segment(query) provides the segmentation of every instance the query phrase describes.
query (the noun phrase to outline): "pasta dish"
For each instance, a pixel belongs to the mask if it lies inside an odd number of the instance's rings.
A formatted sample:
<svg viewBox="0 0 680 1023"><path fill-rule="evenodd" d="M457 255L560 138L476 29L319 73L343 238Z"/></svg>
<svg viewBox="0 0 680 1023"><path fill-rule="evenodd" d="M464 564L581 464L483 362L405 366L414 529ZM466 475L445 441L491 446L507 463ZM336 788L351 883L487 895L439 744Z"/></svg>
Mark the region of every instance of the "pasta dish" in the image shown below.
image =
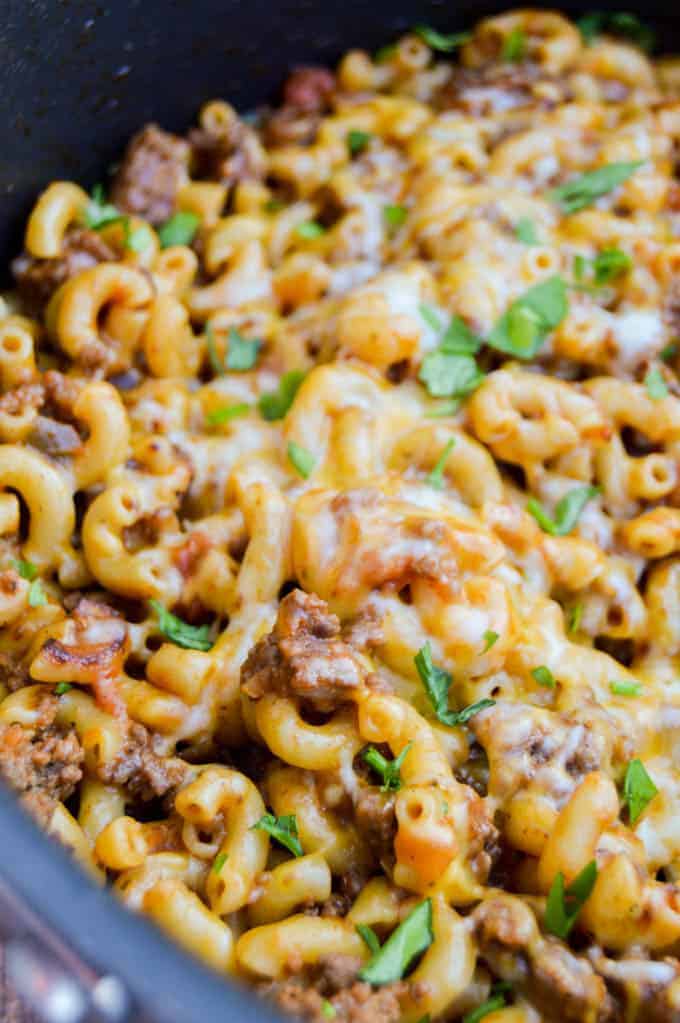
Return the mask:
<svg viewBox="0 0 680 1023"><path fill-rule="evenodd" d="M650 56L651 33L631 15L597 13L572 22L556 12L520 10L481 20L470 32L446 34L421 26L374 54L350 50L336 68L296 68L285 83L281 105L241 117L224 99L208 102L185 137L148 124L133 138L107 185L53 181L35 202L13 270L16 286L0 300L0 774L32 815L98 880L216 970L253 986L280 1009L314 1023L680 1022L680 180L680 61Z"/></svg>

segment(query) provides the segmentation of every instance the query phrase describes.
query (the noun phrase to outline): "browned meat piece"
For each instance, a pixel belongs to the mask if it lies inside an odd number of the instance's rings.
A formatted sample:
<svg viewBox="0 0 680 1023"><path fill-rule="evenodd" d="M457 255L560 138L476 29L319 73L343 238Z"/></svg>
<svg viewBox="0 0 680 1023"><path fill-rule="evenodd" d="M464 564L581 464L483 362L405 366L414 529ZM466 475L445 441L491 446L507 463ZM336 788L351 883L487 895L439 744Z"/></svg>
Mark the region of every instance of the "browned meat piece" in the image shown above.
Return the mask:
<svg viewBox="0 0 680 1023"><path fill-rule="evenodd" d="M532 912L518 897L502 895L487 899L472 913L481 954L495 975L511 983L517 992L525 995L547 1021L579 1023L608 1023L618 1019L617 1008L603 981L586 958L576 955L557 938L541 936Z"/></svg>
<svg viewBox="0 0 680 1023"><path fill-rule="evenodd" d="M337 956L322 959L308 978L297 977L284 981L260 986L260 993L272 1001L284 1012L313 1023L324 1023L331 1016L346 1023L397 1023L401 1016L400 1001L410 989L406 982L390 984L376 990L366 983L355 981L360 964L358 960L348 956Z"/></svg>
<svg viewBox="0 0 680 1023"><path fill-rule="evenodd" d="M13 261L12 270L20 295L31 308L39 309L45 305L59 286L76 274L101 262L116 259L116 253L96 231L83 228L73 228L67 232L64 238L61 254L57 257L48 259L38 259L24 252Z"/></svg>
<svg viewBox="0 0 680 1023"><path fill-rule="evenodd" d="M235 119L233 123L224 134L214 134L203 129L193 129L189 134L188 138L191 149L191 159L192 171L195 177L216 181L230 186L241 180L263 180L266 173L266 158L255 132L240 120Z"/></svg>
<svg viewBox="0 0 680 1023"><path fill-rule="evenodd" d="M331 98L336 88L336 80L334 75L328 68L308 66L295 69L289 76L283 87L283 106L292 106L303 112L320 112L329 108Z"/></svg>
<svg viewBox="0 0 680 1023"><path fill-rule="evenodd" d="M76 429L69 424L60 422L49 417L38 415L34 423L33 428L27 438L28 442L36 447L47 455L62 455L71 454L79 450L82 444L82 440Z"/></svg>
<svg viewBox="0 0 680 1023"><path fill-rule="evenodd" d="M49 370L43 374L42 383L45 389L45 405L44 414L49 415L53 418L74 422L73 407L81 391L83 384L75 379L65 375L55 370Z"/></svg>
<svg viewBox="0 0 680 1023"><path fill-rule="evenodd" d="M4 683L8 688L12 692L32 683L27 667L20 662L14 661L12 657L5 653L0 653L0 682Z"/></svg>
<svg viewBox="0 0 680 1023"><path fill-rule="evenodd" d="M23 415L27 408L39 408L44 398L44 389L42 385L37 383L26 383L6 392L0 399L0 411L6 415L19 417Z"/></svg>
<svg viewBox="0 0 680 1023"><path fill-rule="evenodd" d="M667 289L664 304L664 319L668 326L674 338L680 339L680 277L673 277L670 282Z"/></svg>
<svg viewBox="0 0 680 1023"><path fill-rule="evenodd" d="M130 141L113 183L111 191L111 200L123 213L138 215L154 225L162 224L174 211L176 195L180 185L187 180L190 146L184 139L163 131L156 124L149 124Z"/></svg>
<svg viewBox="0 0 680 1023"><path fill-rule="evenodd" d="M241 669L242 688L252 699L259 699L268 691L290 694L306 701L320 712L330 712L346 700L363 682L365 673L352 648L340 638L340 623L337 616L329 613L326 603L314 595L295 590L284 598L280 605L277 620L271 633L258 642L251 651Z"/></svg>
<svg viewBox="0 0 680 1023"><path fill-rule="evenodd" d="M331 101L336 89L336 78L328 69L319 67L301 67L292 72L284 86L283 95L283 106L272 113L264 124L264 140L266 145L274 147L295 144L308 144L314 140L322 115L330 109Z"/></svg>
<svg viewBox="0 0 680 1023"><path fill-rule="evenodd" d="M355 817L357 828L380 863L394 864L394 840L397 829L393 793L384 793L374 787L362 788L355 802Z"/></svg>
<svg viewBox="0 0 680 1023"><path fill-rule="evenodd" d="M18 724L0 725L0 777L19 795L24 806L44 827L48 824L56 803L70 797L82 776L83 750L74 730L64 731L53 724L57 702L48 696L37 727L29 728Z"/></svg>
<svg viewBox="0 0 680 1023"><path fill-rule="evenodd" d="M140 724L131 723L125 745L113 762L104 765L99 771L99 776L105 783L123 786L134 800L148 801L166 795L181 784L185 776L186 766L180 759L160 755L156 750L157 739Z"/></svg>
<svg viewBox="0 0 680 1023"><path fill-rule="evenodd" d="M492 62L476 68L456 67L436 99L437 106L443 109L459 109L474 116L487 116L522 108L532 109L541 108L548 109L570 98L566 80L551 77L538 65L530 63Z"/></svg>
<svg viewBox="0 0 680 1023"><path fill-rule="evenodd" d="M337 879L337 890L321 905L321 916L345 917L368 880L366 869L351 868Z"/></svg>

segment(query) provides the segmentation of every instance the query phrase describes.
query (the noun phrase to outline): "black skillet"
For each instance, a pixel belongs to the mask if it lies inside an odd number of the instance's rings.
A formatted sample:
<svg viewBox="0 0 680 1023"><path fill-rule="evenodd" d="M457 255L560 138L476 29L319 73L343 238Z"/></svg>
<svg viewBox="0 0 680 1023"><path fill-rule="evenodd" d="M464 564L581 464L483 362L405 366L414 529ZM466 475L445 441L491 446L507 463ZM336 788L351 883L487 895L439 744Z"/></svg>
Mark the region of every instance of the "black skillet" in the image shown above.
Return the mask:
<svg viewBox="0 0 680 1023"><path fill-rule="evenodd" d="M202 101L220 96L244 111L272 98L290 66L303 63L332 63L351 46L375 49L415 23L426 23L445 31L464 28L483 15L511 5L491 2L447 4L433 0L343 0L339 3L300 0L269 3L256 0L4 0L0 5L0 282L6 283L6 267L21 245L21 227L37 193L52 179L72 179L89 186L103 178L133 132L153 119L168 129L182 131L192 122ZM8 955L14 976L50 1012L53 1023L81 1023L85 1018L112 1021L151 1019L160 1023L219 1023L249 1019L270 1023L276 1018L254 997L197 965L142 919L127 912L109 894L91 884L60 849L42 835L0 787L0 936L12 937ZM670 5L654 0L632 8L656 29L662 51L680 51L680 14L672 15ZM565 2L561 9L583 13L588 4ZM620 4L595 2L597 7L618 10Z"/></svg>

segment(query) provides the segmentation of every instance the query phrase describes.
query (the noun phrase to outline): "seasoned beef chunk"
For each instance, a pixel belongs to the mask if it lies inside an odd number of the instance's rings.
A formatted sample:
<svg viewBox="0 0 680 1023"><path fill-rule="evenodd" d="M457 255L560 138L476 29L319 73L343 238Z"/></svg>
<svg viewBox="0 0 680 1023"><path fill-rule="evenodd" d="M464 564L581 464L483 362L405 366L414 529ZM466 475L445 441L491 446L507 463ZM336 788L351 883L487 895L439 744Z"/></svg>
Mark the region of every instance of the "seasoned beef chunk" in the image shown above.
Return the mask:
<svg viewBox="0 0 680 1023"><path fill-rule="evenodd" d="M46 259L35 258L24 252L13 261L12 270L19 293L29 307L38 310L46 304L59 286L76 274L92 267L103 261L110 261L116 259L116 253L96 231L83 228L73 228L66 233L62 245L62 252L58 257Z"/></svg>
<svg viewBox="0 0 680 1023"><path fill-rule="evenodd" d="M566 100L569 96L566 81L548 76L542 68L532 63L491 62L475 68L455 67L451 76L439 94L437 102L442 109L458 109L475 116L488 116L518 109L550 108Z"/></svg>
<svg viewBox="0 0 680 1023"><path fill-rule="evenodd" d="M409 984L400 981L374 990L370 985L356 980L360 964L359 960L349 956L338 955L333 957L325 957L305 976L299 975L284 981L261 986L260 991L283 1011L311 1023L324 1023L331 1016L346 1023L396 1023L401 1017L400 1000L409 992Z"/></svg>
<svg viewBox="0 0 680 1023"><path fill-rule="evenodd" d="M111 200L123 213L138 215L154 225L162 224L174 211L176 195L179 188L187 179L187 170L190 152L190 146L184 139L163 131L155 124L148 125L131 140L115 177L111 191Z"/></svg>
<svg viewBox="0 0 680 1023"><path fill-rule="evenodd" d="M247 695L257 700L269 691L290 694L305 701L320 712L329 712L345 701L363 683L365 671L351 647L340 638L340 622L336 616L329 613L326 603L315 596L296 589L281 602L276 623L271 633L256 644L241 668L242 686Z"/></svg>
<svg viewBox="0 0 680 1023"><path fill-rule="evenodd" d="M0 726L0 777L19 795L24 806L44 827L48 825L56 803L69 798L82 776L83 750L74 730L61 728L54 724L56 701L47 696L38 724L33 729L17 723Z"/></svg>
<svg viewBox="0 0 680 1023"><path fill-rule="evenodd" d="M290 74L283 87L283 98L284 106L292 106L302 112L316 113L328 110L330 100L336 88L335 76L329 69L322 67L307 66L297 68Z"/></svg>
<svg viewBox="0 0 680 1023"><path fill-rule="evenodd" d="M326 68L314 67L301 67L292 72L284 87L283 93L284 105L269 115L264 127L264 136L265 144L272 147L296 144L307 144L314 140L322 115L330 109L331 101L336 89L335 75Z"/></svg>
<svg viewBox="0 0 680 1023"><path fill-rule="evenodd" d="M133 723L130 727L124 746L113 762L105 764L99 771L100 778L107 784L121 785L126 789L133 801L147 801L164 796L181 784L185 775L186 767L180 760L162 756L155 749L157 740L141 724Z"/></svg>
<svg viewBox="0 0 680 1023"><path fill-rule="evenodd" d="M188 137L191 150L192 173L196 177L220 182L230 186L242 180L263 180L266 173L266 158L255 132L235 117L233 122L222 134L216 134L201 128L192 130Z"/></svg>
<svg viewBox="0 0 680 1023"><path fill-rule="evenodd" d="M542 936L532 912L518 897L503 895L489 898L478 906L472 915L481 956L497 976L510 983L537 1007L546 1021L563 1021L567 1023L611 1023L618 1018L616 1006L602 978L598 976L588 959L573 953L568 946L554 938Z"/></svg>

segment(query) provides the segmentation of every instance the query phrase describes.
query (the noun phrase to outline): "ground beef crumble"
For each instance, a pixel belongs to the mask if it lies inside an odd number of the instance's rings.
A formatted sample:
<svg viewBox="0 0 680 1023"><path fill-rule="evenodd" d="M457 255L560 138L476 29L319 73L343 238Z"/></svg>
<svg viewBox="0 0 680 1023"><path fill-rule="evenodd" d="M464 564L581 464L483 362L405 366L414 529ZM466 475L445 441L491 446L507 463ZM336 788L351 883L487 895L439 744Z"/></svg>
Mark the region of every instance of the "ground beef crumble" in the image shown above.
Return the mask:
<svg viewBox="0 0 680 1023"><path fill-rule="evenodd" d="M269 114L264 123L263 130L265 144L273 147L297 144L308 144L314 141L323 114L329 110L336 90L336 80L334 75L329 69L321 67L302 67L293 71L284 85L282 106Z"/></svg>
<svg viewBox="0 0 680 1023"><path fill-rule="evenodd" d="M300 590L295 590L282 600L275 625L270 634L256 644L241 668L242 689L253 699L259 699L268 691L290 694L305 701L318 712L331 712L344 702L363 683L365 672L352 648L340 638L340 623L337 617L329 612L325 602Z"/></svg>
<svg viewBox="0 0 680 1023"><path fill-rule="evenodd" d="M141 724L131 723L123 748L113 762L102 765L99 770L99 777L107 784L113 784L123 786L129 794L132 801L146 801L165 796L180 785L185 777L186 765L178 759L160 755L156 750L157 739Z"/></svg>
<svg viewBox="0 0 680 1023"><path fill-rule="evenodd" d="M54 724L57 702L51 697L46 696L36 728L29 728L17 723L0 726L0 776L20 797L22 803L44 828L48 825L57 802L66 800L71 796L82 777L83 751L74 729L63 729Z"/></svg>
<svg viewBox="0 0 680 1023"><path fill-rule="evenodd" d="M418 993L413 985L401 981L376 989L356 979L360 965L359 960L352 957L339 955L334 957L322 958L308 977L299 975L284 981L261 985L258 991L283 1011L311 1023L325 1023L330 1015L329 1004L334 1011L334 1018L349 1023L396 1023L401 1017L401 1000L409 993L415 998Z"/></svg>
<svg viewBox="0 0 680 1023"><path fill-rule="evenodd" d="M65 234L60 255L54 258L39 259L24 252L14 260L11 267L19 293L29 308L38 311L45 305L59 286L79 272L95 266L101 262L117 259L116 253L96 231L78 227L74 227Z"/></svg>
<svg viewBox="0 0 680 1023"><path fill-rule="evenodd" d="M190 147L187 141L173 134L163 131L156 124L149 124L131 140L112 184L111 200L122 213L141 216L156 226L168 219L174 211L177 192L180 186L188 180L188 166L190 154Z"/></svg>

